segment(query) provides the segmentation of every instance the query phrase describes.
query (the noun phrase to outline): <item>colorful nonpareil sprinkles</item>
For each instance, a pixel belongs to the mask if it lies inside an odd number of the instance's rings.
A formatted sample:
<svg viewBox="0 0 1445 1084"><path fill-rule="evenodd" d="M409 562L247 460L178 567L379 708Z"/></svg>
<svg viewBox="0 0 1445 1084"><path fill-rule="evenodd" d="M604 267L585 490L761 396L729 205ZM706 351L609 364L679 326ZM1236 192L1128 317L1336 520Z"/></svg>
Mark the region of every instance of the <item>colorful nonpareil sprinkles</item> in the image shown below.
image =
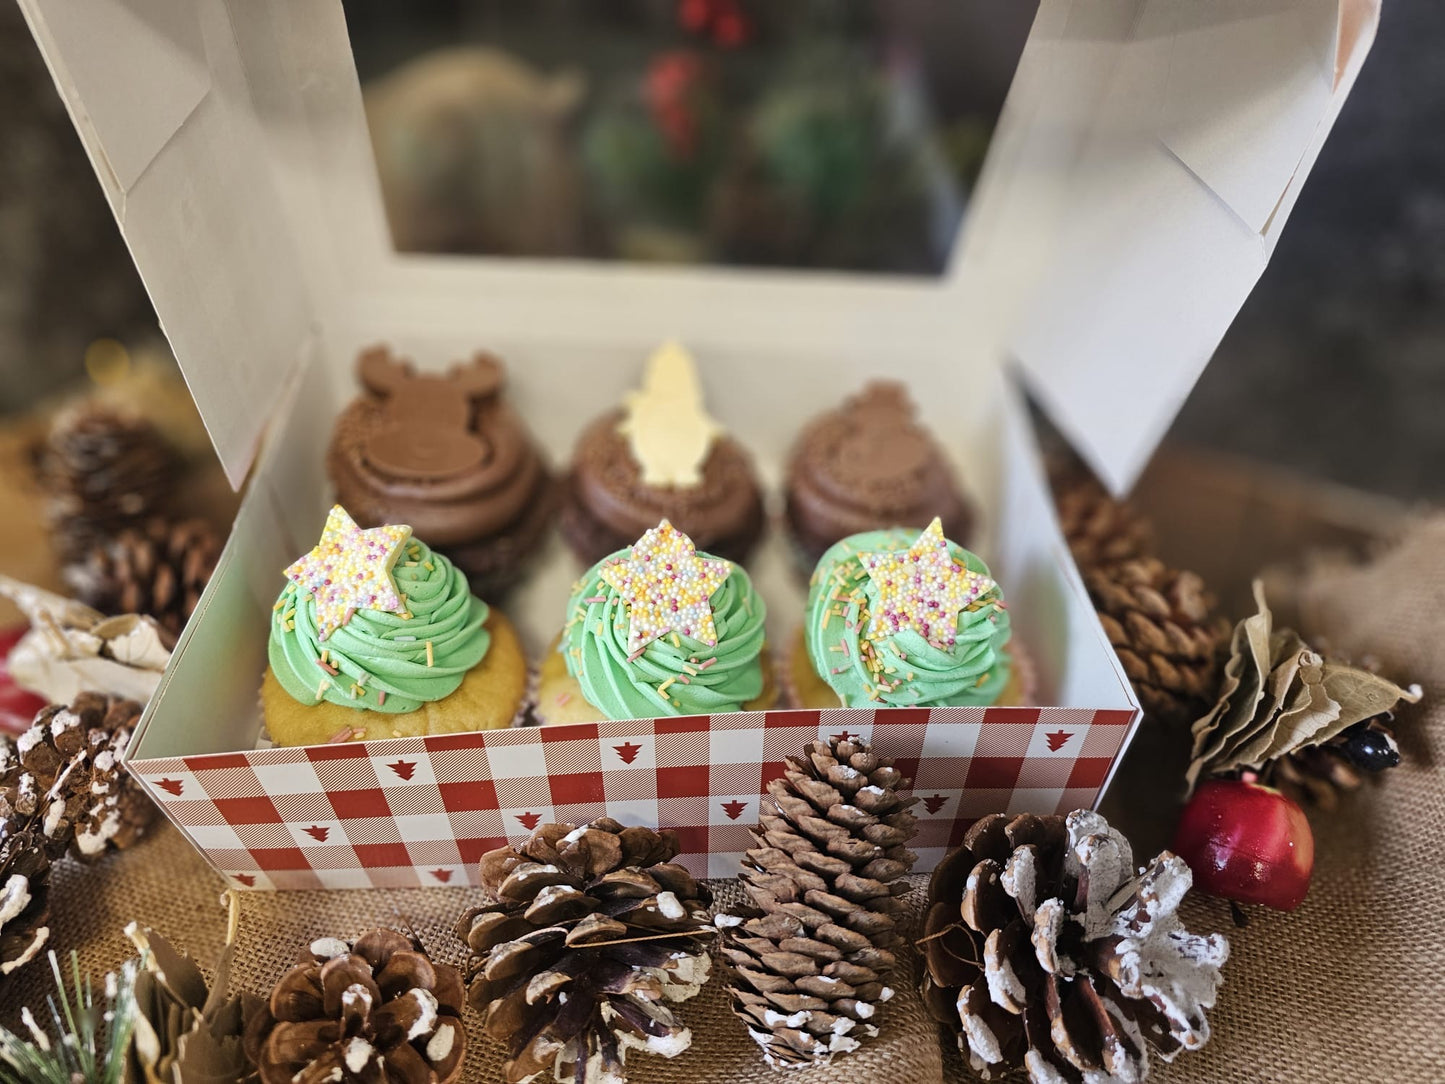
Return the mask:
<svg viewBox="0 0 1445 1084"><path fill-rule="evenodd" d="M317 636L323 641L337 628L344 626L358 608L398 613L406 609L390 572L411 532L410 526L394 525L368 529L361 529L339 504L331 509L321 540L310 552L285 570L286 577L315 598Z"/></svg>
<svg viewBox="0 0 1445 1084"><path fill-rule="evenodd" d="M952 558L938 517L934 519L907 550L859 554L859 559L872 582L876 595L866 634L873 642L891 637L906 629L914 629L926 640L939 647L954 646L958 613L998 586L991 578L966 568Z"/></svg>
<svg viewBox="0 0 1445 1084"><path fill-rule="evenodd" d="M619 593L629 613L628 651L634 655L655 639L673 631L713 647L718 642L709 598L732 572L731 562L700 558L691 539L664 519L657 527L647 531L626 556L604 566L598 573L601 579Z"/></svg>

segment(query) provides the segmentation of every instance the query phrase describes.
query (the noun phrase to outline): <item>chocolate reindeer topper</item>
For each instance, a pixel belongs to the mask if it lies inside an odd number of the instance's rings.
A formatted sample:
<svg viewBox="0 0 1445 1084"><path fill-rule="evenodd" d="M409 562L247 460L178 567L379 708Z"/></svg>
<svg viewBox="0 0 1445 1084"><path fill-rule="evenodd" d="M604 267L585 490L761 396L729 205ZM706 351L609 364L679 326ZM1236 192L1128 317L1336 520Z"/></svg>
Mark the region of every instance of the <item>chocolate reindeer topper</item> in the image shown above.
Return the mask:
<svg viewBox="0 0 1445 1084"><path fill-rule="evenodd" d="M418 480L452 476L478 468L494 453L486 434L473 432L470 426L479 406L498 395L504 382L501 364L490 356L479 352L468 364L452 366L445 374L418 374L411 363L394 358L387 347L381 346L365 351L358 361L358 376L368 391L381 398L381 408L361 450L364 458L373 468L395 477Z"/></svg>

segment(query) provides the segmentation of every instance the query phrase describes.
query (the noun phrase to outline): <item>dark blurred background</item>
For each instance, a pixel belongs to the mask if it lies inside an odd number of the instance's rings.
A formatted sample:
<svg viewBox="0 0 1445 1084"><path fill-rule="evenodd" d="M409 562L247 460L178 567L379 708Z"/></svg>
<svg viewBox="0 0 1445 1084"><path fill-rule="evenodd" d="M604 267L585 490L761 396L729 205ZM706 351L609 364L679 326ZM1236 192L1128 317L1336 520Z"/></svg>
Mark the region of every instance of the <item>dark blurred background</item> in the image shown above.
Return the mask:
<svg viewBox="0 0 1445 1084"><path fill-rule="evenodd" d="M767 4L735 0L552 0L398 5L377 0L345 0L394 233L402 249L811 267L935 275L944 265L1032 8L1006 0ZM1180 415L1172 438L1409 499L1445 496L1445 289L1445 4L1428 0L1389 0L1376 47L1301 197L1270 266ZM68 385L97 377L128 353L155 355L160 333L94 177L17 9L0 6L0 247L0 413L21 414Z"/></svg>

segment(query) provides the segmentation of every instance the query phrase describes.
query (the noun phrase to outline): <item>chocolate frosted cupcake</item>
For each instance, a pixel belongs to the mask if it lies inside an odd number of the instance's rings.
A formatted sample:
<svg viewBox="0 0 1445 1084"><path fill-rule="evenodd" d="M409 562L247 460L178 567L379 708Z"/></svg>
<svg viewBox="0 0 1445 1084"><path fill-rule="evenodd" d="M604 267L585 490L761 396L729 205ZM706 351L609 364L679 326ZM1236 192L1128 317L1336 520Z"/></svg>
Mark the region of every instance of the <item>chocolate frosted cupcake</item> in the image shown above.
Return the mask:
<svg viewBox="0 0 1445 1084"><path fill-rule="evenodd" d="M598 563L574 586L565 627L541 666L535 714L542 724L767 710L779 697L765 641L766 607L742 567L697 551L689 537L664 520L631 545Z"/></svg>
<svg viewBox="0 0 1445 1084"><path fill-rule="evenodd" d="M593 421L578 440L564 494L560 525L567 543L584 563L592 564L628 545L665 517L704 549L728 560L745 561L761 535L765 520L761 494L749 454L705 412L693 363L684 350L671 342L657 351L650 360L643 388L630 394L625 407Z"/></svg>
<svg viewBox="0 0 1445 1084"><path fill-rule="evenodd" d="M800 642L795 647L787 670L790 698L797 707L966 707L1018 702L1022 694L1008 646L1012 629L1001 591L981 559L944 537L938 518L923 531L896 529L868 532L840 541L827 551L813 574Z"/></svg>
<svg viewBox="0 0 1445 1084"><path fill-rule="evenodd" d="M922 528L937 515L948 538L969 540L975 516L935 439L916 421L915 410L902 384L874 381L838 409L811 420L798 439L786 470L786 515L789 529L809 568L813 566L832 544L855 533L897 527Z"/></svg>
<svg viewBox="0 0 1445 1084"><path fill-rule="evenodd" d="M555 508L554 485L537 448L519 417L501 398L505 370L499 361L483 353L443 374L419 374L383 346L364 352L358 360L358 377L365 390L337 418L328 452L327 469L339 499L363 526L407 522L467 575L474 591L494 598L509 588L538 549Z"/></svg>

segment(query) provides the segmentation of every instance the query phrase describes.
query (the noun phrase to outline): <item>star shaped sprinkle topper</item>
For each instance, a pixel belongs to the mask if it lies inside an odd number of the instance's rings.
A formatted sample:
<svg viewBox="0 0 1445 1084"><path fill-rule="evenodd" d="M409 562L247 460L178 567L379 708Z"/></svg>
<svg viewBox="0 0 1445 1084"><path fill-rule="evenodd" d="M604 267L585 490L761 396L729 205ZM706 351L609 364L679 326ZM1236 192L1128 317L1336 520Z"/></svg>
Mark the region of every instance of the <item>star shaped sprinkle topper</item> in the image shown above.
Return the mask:
<svg viewBox="0 0 1445 1084"><path fill-rule="evenodd" d="M390 573L401 549L411 534L410 526L391 525L368 529L360 529L341 505L334 505L330 512L320 541L310 552L285 569L285 576L315 598L318 638L325 641L333 631L348 623L355 610L363 608L398 613L405 613L405 604Z"/></svg>
<svg viewBox="0 0 1445 1084"><path fill-rule="evenodd" d="M930 643L950 647L954 644L957 613L997 586L991 578L970 570L952 559L939 519L935 518L907 550L860 554L860 560L878 592L867 633L869 639L878 640L914 628Z"/></svg>
<svg viewBox="0 0 1445 1084"><path fill-rule="evenodd" d="M632 546L629 554L605 565L599 572L600 578L620 594L628 610L630 619L627 649L632 656L652 641L673 630L710 646L718 642L709 599L733 570L730 561L700 558L691 539L665 519L655 528L649 530Z"/></svg>

